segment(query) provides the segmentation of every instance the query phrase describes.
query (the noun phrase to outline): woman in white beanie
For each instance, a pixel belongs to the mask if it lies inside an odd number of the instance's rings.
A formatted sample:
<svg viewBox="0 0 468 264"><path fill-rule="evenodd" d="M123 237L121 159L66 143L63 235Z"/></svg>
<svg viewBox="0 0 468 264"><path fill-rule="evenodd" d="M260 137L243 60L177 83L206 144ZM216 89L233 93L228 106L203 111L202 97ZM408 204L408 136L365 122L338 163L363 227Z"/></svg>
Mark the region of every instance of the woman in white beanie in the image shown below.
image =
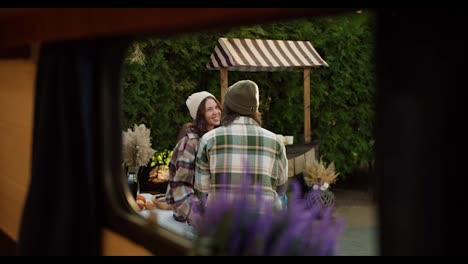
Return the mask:
<svg viewBox="0 0 468 264"><path fill-rule="evenodd" d="M190 204L190 200L194 195L193 183L194 179L195 161L199 139L207 132L220 125L221 117L221 106L219 101L210 92L202 91L190 95L186 101L187 107L194 122L183 125L178 137L178 142L173 151L171 160L169 164L169 181L166 194L166 202L172 207L174 220L186 222L191 212Z"/></svg>

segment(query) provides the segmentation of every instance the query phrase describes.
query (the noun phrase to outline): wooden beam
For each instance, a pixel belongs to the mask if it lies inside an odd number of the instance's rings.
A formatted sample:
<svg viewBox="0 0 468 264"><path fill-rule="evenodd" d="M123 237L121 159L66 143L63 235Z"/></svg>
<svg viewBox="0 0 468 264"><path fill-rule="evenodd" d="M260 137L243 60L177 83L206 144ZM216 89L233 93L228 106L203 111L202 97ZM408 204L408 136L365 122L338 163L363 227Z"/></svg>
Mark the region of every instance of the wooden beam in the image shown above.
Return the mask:
<svg viewBox="0 0 468 264"><path fill-rule="evenodd" d="M304 172L305 166L305 155L302 154L294 158L294 174L297 175L302 174Z"/></svg>
<svg viewBox="0 0 468 264"><path fill-rule="evenodd" d="M294 160L296 159L293 158L288 160L288 177L292 177L295 176L295 164Z"/></svg>
<svg viewBox="0 0 468 264"><path fill-rule="evenodd" d="M226 67L220 69L220 83L221 87L220 96L220 101L222 105L224 101L224 97L227 91L228 85L228 71Z"/></svg>
<svg viewBox="0 0 468 264"><path fill-rule="evenodd" d="M310 103L310 67L304 69L304 139L305 143L310 143L311 141L311 124Z"/></svg>
<svg viewBox="0 0 468 264"><path fill-rule="evenodd" d="M45 42L102 37L138 35L147 34L166 35L199 30L204 30L217 28L221 29L248 24L253 24L273 22L282 19L307 17L323 15L329 15L353 11L353 9L341 8L39 8L17 9L0 9L0 48L23 46L36 42Z"/></svg>

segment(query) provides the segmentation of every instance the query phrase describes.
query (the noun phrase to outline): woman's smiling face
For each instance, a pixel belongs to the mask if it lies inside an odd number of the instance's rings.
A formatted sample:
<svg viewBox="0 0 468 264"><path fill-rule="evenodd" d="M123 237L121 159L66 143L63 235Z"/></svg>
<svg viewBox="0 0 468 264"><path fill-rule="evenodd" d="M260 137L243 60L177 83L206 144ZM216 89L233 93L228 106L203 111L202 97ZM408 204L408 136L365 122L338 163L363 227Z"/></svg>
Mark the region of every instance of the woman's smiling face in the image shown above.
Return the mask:
<svg viewBox="0 0 468 264"><path fill-rule="evenodd" d="M215 100L211 98L207 98L206 102L205 103L205 110L204 117L207 125L207 129L208 131L219 125L221 120L221 110Z"/></svg>

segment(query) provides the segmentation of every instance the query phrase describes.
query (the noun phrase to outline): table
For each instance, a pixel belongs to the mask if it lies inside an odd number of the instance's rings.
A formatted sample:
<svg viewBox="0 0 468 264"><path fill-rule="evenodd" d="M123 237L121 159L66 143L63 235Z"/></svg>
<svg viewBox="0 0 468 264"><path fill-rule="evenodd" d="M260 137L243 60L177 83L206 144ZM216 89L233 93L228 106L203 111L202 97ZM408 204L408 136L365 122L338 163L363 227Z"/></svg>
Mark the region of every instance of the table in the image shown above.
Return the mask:
<svg viewBox="0 0 468 264"><path fill-rule="evenodd" d="M149 219L153 212L154 212L157 218L157 223L162 227L175 233L191 240L195 240L195 235L194 228L186 223L179 222L175 220L172 216L173 214L172 210L163 210L155 208L151 210L146 210L138 211L140 215L147 219ZM153 195L149 193L139 193L147 199L147 201L151 201Z"/></svg>
<svg viewBox="0 0 468 264"><path fill-rule="evenodd" d="M318 144L296 144L292 145L286 145L286 152L288 160L288 176L291 177L302 174L307 161L314 160L312 159L318 160Z"/></svg>

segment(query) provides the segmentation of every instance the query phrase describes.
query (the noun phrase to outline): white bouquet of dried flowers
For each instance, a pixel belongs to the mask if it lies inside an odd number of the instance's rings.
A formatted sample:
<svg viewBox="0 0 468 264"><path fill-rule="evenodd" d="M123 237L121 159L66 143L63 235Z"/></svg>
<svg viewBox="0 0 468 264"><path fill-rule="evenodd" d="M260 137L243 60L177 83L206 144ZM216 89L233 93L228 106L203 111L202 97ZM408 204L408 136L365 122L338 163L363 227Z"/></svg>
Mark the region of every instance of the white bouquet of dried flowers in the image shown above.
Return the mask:
<svg viewBox="0 0 468 264"><path fill-rule="evenodd" d="M313 161L307 163L303 174L306 185L313 188L315 190L319 189L323 191L327 190L331 184L335 183L339 174L335 172L335 166L333 161L327 167L321 158L319 162L313 158Z"/></svg>
<svg viewBox="0 0 468 264"><path fill-rule="evenodd" d="M145 124L136 125L135 123L133 130L129 128L127 131L123 131L123 160L124 164L128 167L133 167L146 166L151 158L154 154L155 150L151 148L150 129L146 128Z"/></svg>

